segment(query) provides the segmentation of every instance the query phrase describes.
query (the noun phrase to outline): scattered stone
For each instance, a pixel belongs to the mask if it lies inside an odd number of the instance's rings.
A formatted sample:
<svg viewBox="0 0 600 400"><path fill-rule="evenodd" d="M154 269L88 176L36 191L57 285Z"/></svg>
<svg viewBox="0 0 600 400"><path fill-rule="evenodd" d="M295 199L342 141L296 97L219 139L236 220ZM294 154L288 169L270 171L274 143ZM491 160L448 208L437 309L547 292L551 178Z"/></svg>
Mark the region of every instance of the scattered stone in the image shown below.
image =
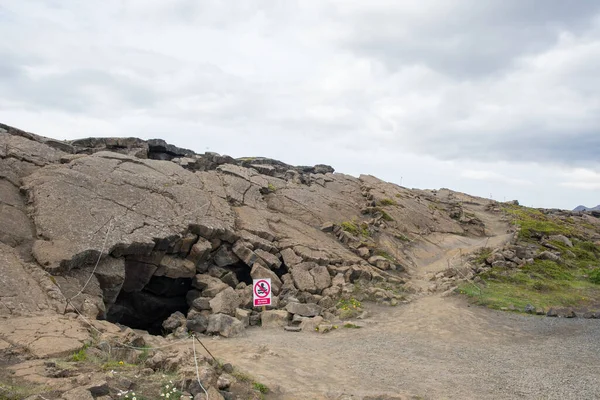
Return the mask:
<svg viewBox="0 0 600 400"><path fill-rule="evenodd" d="M280 327L287 326L288 322L290 319L290 315L287 311L283 310L268 310L260 313L261 326L267 328L276 328Z"/></svg>
<svg viewBox="0 0 600 400"><path fill-rule="evenodd" d="M170 316L164 321L163 322L162 326L166 331L171 332L175 330L179 327L184 325L186 322L186 317L181 312L177 311Z"/></svg>
<svg viewBox="0 0 600 400"><path fill-rule="evenodd" d="M186 322L186 326L188 330L197 333L203 333L207 330L208 326L208 318L203 315L198 313L188 318Z"/></svg>
<svg viewBox="0 0 600 400"><path fill-rule="evenodd" d="M536 309L533 305L529 304L527 304L524 309L524 312L529 313L535 313Z"/></svg>
<svg viewBox="0 0 600 400"><path fill-rule="evenodd" d="M298 332L302 331L302 328L299 326L284 326L284 330L286 331L293 332Z"/></svg>
<svg viewBox="0 0 600 400"><path fill-rule="evenodd" d="M537 259L543 260L547 260L559 263L563 260L557 255L548 251L544 251L537 255Z"/></svg>
<svg viewBox="0 0 600 400"><path fill-rule="evenodd" d="M573 247L573 245L570 239L563 235L551 235L549 238L550 240L560 242L567 246L568 247Z"/></svg>
<svg viewBox="0 0 600 400"><path fill-rule="evenodd" d="M254 265L255 261L257 260L257 256L248 243L241 240L238 240L234 245L232 249L233 253L247 265L250 266Z"/></svg>
<svg viewBox="0 0 600 400"><path fill-rule="evenodd" d="M244 329L244 325L240 321L233 317L225 314L211 314L208 319L208 324L206 332L210 334L219 334L225 337L231 337L236 336L242 333Z"/></svg>
<svg viewBox="0 0 600 400"><path fill-rule="evenodd" d="M257 256L261 258L270 269L278 269L281 267L282 263L280 259L277 256L266 251L261 249L257 249L255 252Z"/></svg>
<svg viewBox="0 0 600 400"><path fill-rule="evenodd" d="M213 313L217 314L220 313L231 315L235 314L236 310L240 305L241 301L238 295L234 289L228 286L226 289L218 293L209 303Z"/></svg>
<svg viewBox="0 0 600 400"><path fill-rule="evenodd" d="M300 324L301 329L304 331L316 331L316 328L324 321L323 317L319 316L315 316L317 317L309 318L305 318Z"/></svg>
<svg viewBox="0 0 600 400"><path fill-rule="evenodd" d="M291 302L286 305L285 309L289 312L293 314L298 315L305 317L312 317L320 315L321 311L322 311L322 307L316 304L306 304L294 302Z"/></svg>

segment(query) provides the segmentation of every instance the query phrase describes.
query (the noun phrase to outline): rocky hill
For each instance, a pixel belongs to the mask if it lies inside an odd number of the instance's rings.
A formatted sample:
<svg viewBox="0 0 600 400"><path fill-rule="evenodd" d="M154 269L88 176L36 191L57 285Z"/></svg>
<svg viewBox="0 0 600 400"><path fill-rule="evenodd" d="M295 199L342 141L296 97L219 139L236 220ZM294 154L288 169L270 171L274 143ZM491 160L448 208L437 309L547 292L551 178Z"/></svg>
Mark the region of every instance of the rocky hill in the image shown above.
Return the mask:
<svg viewBox="0 0 600 400"><path fill-rule="evenodd" d="M594 207L587 207L582 205L578 205L573 211L579 212L582 211L600 211L600 205L598 205Z"/></svg>
<svg viewBox="0 0 600 400"><path fill-rule="evenodd" d="M328 331L339 321L360 315L360 301L369 300L392 306L431 293L462 293L493 307L522 310L527 304L545 314L555 303L534 304L509 293L505 303L490 301L496 283L504 284L520 273L527 273L527 289L550 294L552 286L534 289L537 281L550 285L543 269L566 265L565 259L579 260L572 281L594 276L598 263L599 220L590 214L550 211L539 214L520 214L525 209L443 189L438 191L412 190L368 176L355 177L335 172L329 165L291 166L276 160L257 157L236 159L214 153L199 154L160 141L131 138L94 138L60 142L0 124L0 319L0 363L63 357L91 344L108 365L116 357L101 344L120 348L131 363L141 362L148 375L174 365L193 372L193 364L182 362L182 353L166 355L146 349L169 346L168 340L188 340L189 334L235 336L249 326L282 327L291 331ZM235 378L208 356L204 372L209 386L226 398L249 398L248 379ZM90 381L64 388L54 381L55 399L81 387L91 397L115 396L118 384L111 380L98 385ZM256 278L272 278L274 305L267 310L252 308L252 280ZM563 222L585 229L558 229L547 215L559 215ZM36 379L62 369L42 364ZM182 390L203 396L191 379ZM260 385L255 382L253 395L260 395ZM596 305L592 282L588 292ZM129 390L131 385L123 385L117 390ZM594 318L593 308L584 311Z"/></svg>

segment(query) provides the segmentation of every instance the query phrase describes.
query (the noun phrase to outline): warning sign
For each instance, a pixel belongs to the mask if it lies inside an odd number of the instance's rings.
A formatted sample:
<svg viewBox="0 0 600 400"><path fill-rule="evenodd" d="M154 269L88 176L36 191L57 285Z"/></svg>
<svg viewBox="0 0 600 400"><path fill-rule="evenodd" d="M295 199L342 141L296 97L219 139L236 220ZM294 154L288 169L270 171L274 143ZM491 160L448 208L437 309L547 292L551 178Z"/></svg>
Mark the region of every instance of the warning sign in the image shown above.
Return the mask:
<svg viewBox="0 0 600 400"><path fill-rule="evenodd" d="M271 305L271 278L262 278L260 279L253 279L253 304L256 308L256 306L262 306Z"/></svg>

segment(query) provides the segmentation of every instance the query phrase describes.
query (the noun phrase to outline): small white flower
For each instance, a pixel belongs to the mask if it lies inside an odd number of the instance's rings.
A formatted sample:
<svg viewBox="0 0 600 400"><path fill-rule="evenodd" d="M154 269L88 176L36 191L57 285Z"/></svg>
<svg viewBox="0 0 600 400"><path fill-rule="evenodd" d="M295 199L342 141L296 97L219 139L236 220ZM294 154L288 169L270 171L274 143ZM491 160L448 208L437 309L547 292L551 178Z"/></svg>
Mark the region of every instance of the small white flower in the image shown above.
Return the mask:
<svg viewBox="0 0 600 400"><path fill-rule="evenodd" d="M135 396L135 393L133 392L130 394L133 396Z"/></svg>
<svg viewBox="0 0 600 400"><path fill-rule="evenodd" d="M172 389L173 392L176 392L176 388L174 386Z"/></svg>
<svg viewBox="0 0 600 400"><path fill-rule="evenodd" d="M163 397L166 395L163 393L162 392L160 396Z"/></svg>
<svg viewBox="0 0 600 400"><path fill-rule="evenodd" d="M136 400L136 397L133 397L132 400Z"/></svg>
<svg viewBox="0 0 600 400"><path fill-rule="evenodd" d="M170 396L170 395L168 392L166 395L166 398L169 398Z"/></svg>

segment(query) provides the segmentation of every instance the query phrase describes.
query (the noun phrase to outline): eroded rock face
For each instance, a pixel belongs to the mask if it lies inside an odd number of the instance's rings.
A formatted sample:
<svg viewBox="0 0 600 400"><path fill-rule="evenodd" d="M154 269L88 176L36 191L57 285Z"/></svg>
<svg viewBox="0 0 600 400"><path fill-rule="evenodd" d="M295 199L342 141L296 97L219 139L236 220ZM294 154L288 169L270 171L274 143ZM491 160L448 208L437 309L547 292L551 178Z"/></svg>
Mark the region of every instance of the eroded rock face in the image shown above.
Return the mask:
<svg viewBox="0 0 600 400"><path fill-rule="evenodd" d="M235 159L214 153L197 154L159 140L146 141L134 138L90 138L67 142L56 141L0 124L0 243L0 256L11 258L10 265L17 265L28 257L52 275L66 298L89 317L103 318L145 329L164 329L162 322L177 311L187 318L179 327L228 335L239 328L228 319L242 316L242 326L258 321L258 313L247 313L252 307L252 278L271 278L274 308L283 307L295 296L301 306L311 310L300 314L315 314L322 308L331 308L347 283L402 282L399 271L410 261L402 250L412 235L435 232L474 233L479 221L466 219L459 204L441 190L434 200L431 194L407 190L369 176L353 177L335 173L330 166L296 167L268 158ZM435 211L429 206L435 201Z"/></svg>

